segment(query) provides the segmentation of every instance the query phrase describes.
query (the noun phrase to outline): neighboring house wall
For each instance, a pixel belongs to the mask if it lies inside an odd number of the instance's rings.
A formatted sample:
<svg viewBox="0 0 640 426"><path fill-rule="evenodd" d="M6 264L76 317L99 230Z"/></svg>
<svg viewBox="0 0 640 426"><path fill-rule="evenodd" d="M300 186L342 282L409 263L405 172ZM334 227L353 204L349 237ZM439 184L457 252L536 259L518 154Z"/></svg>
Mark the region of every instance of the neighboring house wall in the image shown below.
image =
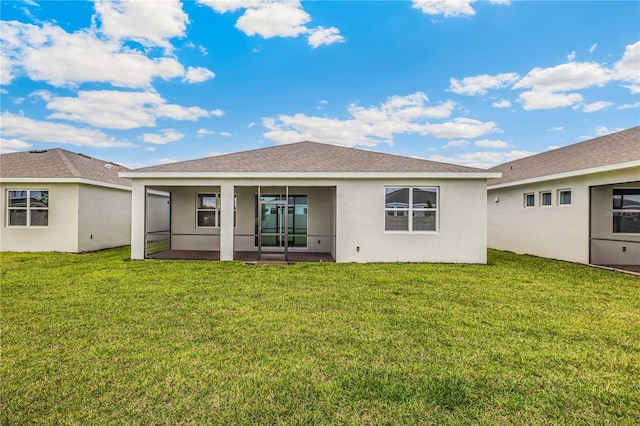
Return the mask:
<svg viewBox="0 0 640 426"><path fill-rule="evenodd" d="M0 187L1 191L0 209L1 213L0 251L15 251L20 252L39 251L78 252L78 200L79 188L78 184L51 183L43 184L1 183ZM49 190L49 196L48 227L8 227L7 208L7 190Z"/></svg>
<svg viewBox="0 0 640 426"><path fill-rule="evenodd" d="M83 252L127 245L130 243L131 215L131 194L130 190L124 190L91 185L79 185L78 234L78 251Z"/></svg>
<svg viewBox="0 0 640 426"><path fill-rule="evenodd" d="M589 226L590 220L589 187L638 180L638 169L598 173L569 178L552 180L522 185L511 186L495 189L489 188L487 195L488 213L488 247L496 249L582 263L589 263ZM558 190L571 189L571 206L560 206L558 200ZM540 192L551 191L551 206L540 206ZM535 197L535 207L524 207L524 197L525 193L533 193ZM611 209L611 196L602 196L600 209ZM599 216L602 220L602 226L611 228L611 218L606 219L603 214Z"/></svg>
<svg viewBox="0 0 640 426"><path fill-rule="evenodd" d="M633 183L602 186L593 188L592 193L592 210L591 235L594 239L591 244L591 263L603 265L640 265L640 234L625 234L613 233L612 218L612 206L613 188L640 188L640 181ZM635 243L629 243L629 241L635 241Z"/></svg>

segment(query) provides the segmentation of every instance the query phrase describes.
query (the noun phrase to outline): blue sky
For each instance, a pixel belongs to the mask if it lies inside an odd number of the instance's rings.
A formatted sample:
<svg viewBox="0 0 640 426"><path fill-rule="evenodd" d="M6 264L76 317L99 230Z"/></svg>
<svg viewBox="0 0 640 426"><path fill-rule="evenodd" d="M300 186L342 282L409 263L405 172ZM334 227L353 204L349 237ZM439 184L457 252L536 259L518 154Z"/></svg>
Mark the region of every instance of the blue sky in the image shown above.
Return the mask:
<svg viewBox="0 0 640 426"><path fill-rule="evenodd" d="M61 147L134 168L307 140L329 143L479 167L486 167L640 124L640 1L510 1L506 0L320 1L309 2L260 0L124 2L1 1L1 146L3 152Z"/></svg>

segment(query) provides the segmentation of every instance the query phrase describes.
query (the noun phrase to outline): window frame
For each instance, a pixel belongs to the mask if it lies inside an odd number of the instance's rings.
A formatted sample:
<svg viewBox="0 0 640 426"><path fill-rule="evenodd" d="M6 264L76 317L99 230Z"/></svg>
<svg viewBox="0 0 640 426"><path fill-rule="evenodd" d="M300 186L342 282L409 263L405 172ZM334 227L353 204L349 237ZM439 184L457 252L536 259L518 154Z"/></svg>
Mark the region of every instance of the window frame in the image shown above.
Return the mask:
<svg viewBox="0 0 640 426"><path fill-rule="evenodd" d="M566 188L562 189L558 189L557 192L556 197L557 205L560 207L567 207L572 205L572 189L570 188ZM565 193L569 193L570 198L570 202L568 203L562 203L562 194Z"/></svg>
<svg viewBox="0 0 640 426"><path fill-rule="evenodd" d="M553 206L552 191L550 190L539 191L539 207L545 208ZM547 193L549 196L549 203L547 204L544 203L544 197Z"/></svg>
<svg viewBox="0 0 640 426"><path fill-rule="evenodd" d="M440 186L422 186L416 185L410 186L390 185L383 188L384 193L383 200L383 229L385 234L439 234L439 228ZM387 188L408 189L409 193L408 208L387 208L386 205ZM436 208L421 207L414 207L413 198L414 191L413 190L419 188L424 188L435 189L436 197ZM408 230L386 230L386 218L389 211L393 212L406 211L408 219ZM413 230L413 224L414 212L435 212L435 230Z"/></svg>
<svg viewBox="0 0 640 426"><path fill-rule="evenodd" d="M535 207L536 203L535 202L535 193L533 192L523 193L523 207L526 208L531 208ZM529 206L527 202L530 195L532 198L532 204L530 205Z"/></svg>
<svg viewBox="0 0 640 426"><path fill-rule="evenodd" d="M49 194L50 190L48 188L44 189L26 189L10 188L6 190L6 217L5 226L8 228L26 228L45 229L49 227L49 213L50 207ZM31 212L34 210L47 210L47 225L31 225ZM12 192L26 192L26 206L15 207L11 207L10 198L9 194ZM46 207L38 206L31 206L31 192L47 192L47 203ZM25 225L12 225L10 222L10 211L20 210L25 210L26 216Z"/></svg>
<svg viewBox="0 0 640 426"><path fill-rule="evenodd" d="M631 213L632 216L640 216L640 206L637 208L628 209L620 208L615 208L614 195L615 190L636 190L640 195L640 188L615 188L615 186L612 190L612 195L611 199L612 203L612 219L611 226L612 234L619 235L623 235L636 236L640 235L640 232L616 232L614 222L616 217L621 216L625 216L624 212L625 213Z"/></svg>
<svg viewBox="0 0 640 426"><path fill-rule="evenodd" d="M196 205L195 208L195 225L196 229L203 229L220 228L221 220L221 192L197 192L195 200ZM214 226L202 226L198 224L199 212L202 211L214 211ZM215 196L216 200L214 208L200 208L200 195L205 196ZM234 194L234 229L237 228L237 194Z"/></svg>

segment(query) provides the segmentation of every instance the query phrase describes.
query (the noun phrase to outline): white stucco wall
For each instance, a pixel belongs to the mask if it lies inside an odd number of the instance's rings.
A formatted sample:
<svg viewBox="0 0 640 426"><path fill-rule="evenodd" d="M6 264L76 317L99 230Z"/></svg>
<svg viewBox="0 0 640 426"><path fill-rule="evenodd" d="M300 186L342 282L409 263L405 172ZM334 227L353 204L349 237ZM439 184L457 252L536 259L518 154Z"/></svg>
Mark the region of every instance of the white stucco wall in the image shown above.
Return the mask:
<svg viewBox="0 0 640 426"><path fill-rule="evenodd" d="M238 225L235 234L254 234L255 218L255 186L260 185L266 194L269 186L290 186L290 193L309 194L309 235L336 235L335 241L330 237L310 237L308 251L330 251L337 262L445 262L486 263L486 181L482 179L352 179L239 179L235 180L194 178L172 179L168 178L134 180L133 220L132 259L143 259L144 223L140 218L144 211L144 185L172 191L172 233L212 234L212 229L195 228L196 192L215 192L222 185L234 184L238 200ZM385 186L439 186L439 231L430 233L393 233L384 231L384 218ZM209 235L198 244L194 238L185 243L174 238L172 249L218 250L220 240L214 235ZM235 250L253 250L253 236L242 242L236 235Z"/></svg>
<svg viewBox="0 0 640 426"><path fill-rule="evenodd" d="M43 251L78 252L78 184L67 183L43 184L2 183L0 187L1 191L0 208L1 221L0 234L0 250L22 252ZM49 214L47 227L8 227L7 212L7 190L28 190L49 190Z"/></svg>
<svg viewBox="0 0 640 426"><path fill-rule="evenodd" d="M589 263L589 187L593 186L635 181L640 177L640 170L636 169L606 172L494 189L490 188L487 193L488 215L488 246L492 248L545 257L582 263ZM613 236L611 229L611 218L605 218L604 209L611 209L612 202L610 194L602 197L601 214L594 213L594 218L601 230L608 226L609 232L597 231L598 235L608 238ZM570 206L558 206L558 191L562 189L572 189L572 202ZM552 191L552 207L540 206L540 191ZM535 207L524 208L524 193L535 193ZM611 243L606 250L619 246L617 243Z"/></svg>
<svg viewBox="0 0 640 426"><path fill-rule="evenodd" d="M337 218L336 261L343 262L433 262L486 263L486 182L481 180L354 180L344 182L337 186ZM439 187L438 232L428 233L423 232L409 233L388 232L384 230L384 186L396 186L427 187L434 186Z"/></svg>
<svg viewBox="0 0 640 426"><path fill-rule="evenodd" d="M172 232L172 237L171 248L177 250L206 250L215 251L219 250L220 244L220 229L216 227L204 227L198 228L196 225L196 210L197 200L196 195L199 193L220 193L220 186L200 186L196 187L177 187L171 189L172 198L171 211L172 224L171 228Z"/></svg>
<svg viewBox="0 0 640 426"><path fill-rule="evenodd" d="M78 248L79 252L92 251L121 246L130 244L131 214L131 192L127 190L80 184L79 186L78 205Z"/></svg>

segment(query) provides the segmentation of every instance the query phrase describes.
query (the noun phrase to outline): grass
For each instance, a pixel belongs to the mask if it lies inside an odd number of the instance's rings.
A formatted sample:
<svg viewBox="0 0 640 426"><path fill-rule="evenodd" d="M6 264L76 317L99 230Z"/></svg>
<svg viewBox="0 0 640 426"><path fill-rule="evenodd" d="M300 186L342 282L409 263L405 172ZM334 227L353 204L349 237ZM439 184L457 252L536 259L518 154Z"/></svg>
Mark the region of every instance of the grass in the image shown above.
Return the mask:
<svg viewBox="0 0 640 426"><path fill-rule="evenodd" d="M127 248L88 254L1 254L1 306L0 417L2 424L186 424L636 424L640 416L640 280L636 277L572 264L491 251L489 265L357 264L299 264L292 266L252 266L230 262L125 262Z"/></svg>

